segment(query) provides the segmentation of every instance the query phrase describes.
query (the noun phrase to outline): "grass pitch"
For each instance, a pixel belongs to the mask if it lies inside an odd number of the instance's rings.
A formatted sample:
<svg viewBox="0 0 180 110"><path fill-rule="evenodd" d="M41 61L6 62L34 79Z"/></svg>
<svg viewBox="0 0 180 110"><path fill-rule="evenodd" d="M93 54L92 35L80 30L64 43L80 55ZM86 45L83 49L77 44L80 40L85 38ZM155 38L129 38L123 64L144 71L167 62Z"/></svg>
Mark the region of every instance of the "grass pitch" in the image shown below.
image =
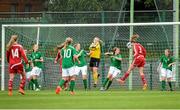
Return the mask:
<svg viewBox="0 0 180 110"><path fill-rule="evenodd" d="M18 109L66 109L66 108L70 109L74 108L75 109L95 109L93 108L100 109L152 109L180 109L180 91L172 92L150 91L103 91L105 92L99 91L76 91L76 94L73 96L70 95L68 91L62 91L61 95L56 95L54 91L49 91L45 90L45 91L36 92L32 91L26 91L26 95L23 96L19 94L15 91L13 92L13 96L9 97L7 94L7 91L0 92L0 109L13 109L11 108Z"/></svg>

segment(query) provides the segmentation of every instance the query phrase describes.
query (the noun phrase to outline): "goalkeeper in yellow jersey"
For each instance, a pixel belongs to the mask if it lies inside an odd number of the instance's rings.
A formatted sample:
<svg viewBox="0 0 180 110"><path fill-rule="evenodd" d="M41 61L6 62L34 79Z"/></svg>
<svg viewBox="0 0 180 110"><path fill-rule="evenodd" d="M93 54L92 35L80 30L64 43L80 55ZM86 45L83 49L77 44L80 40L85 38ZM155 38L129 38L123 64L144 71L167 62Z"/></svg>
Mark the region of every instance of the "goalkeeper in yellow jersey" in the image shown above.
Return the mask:
<svg viewBox="0 0 180 110"><path fill-rule="evenodd" d="M90 50L90 54L89 52L90 58L90 62L89 66L90 64L90 69L92 72L93 77L94 81L94 87L96 87L97 86L99 74L98 73L98 69L100 61L101 52L100 39L97 37L95 37L92 44L91 44L89 48Z"/></svg>

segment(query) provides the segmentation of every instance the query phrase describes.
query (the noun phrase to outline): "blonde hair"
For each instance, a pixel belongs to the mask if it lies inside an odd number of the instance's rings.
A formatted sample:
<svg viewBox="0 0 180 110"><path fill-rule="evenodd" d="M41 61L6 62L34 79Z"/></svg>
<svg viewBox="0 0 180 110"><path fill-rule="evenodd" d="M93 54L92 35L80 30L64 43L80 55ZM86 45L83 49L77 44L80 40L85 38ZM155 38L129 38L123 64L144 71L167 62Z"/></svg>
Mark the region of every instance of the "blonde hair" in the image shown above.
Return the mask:
<svg viewBox="0 0 180 110"><path fill-rule="evenodd" d="M138 34L134 34L130 39L130 42L134 43L138 41L136 40L140 37L139 36Z"/></svg>
<svg viewBox="0 0 180 110"><path fill-rule="evenodd" d="M17 35L12 35L11 38L6 46L7 50L9 51L13 44L17 41L18 37Z"/></svg>
<svg viewBox="0 0 180 110"><path fill-rule="evenodd" d="M63 48L66 49L66 47L72 43L73 41L74 40L70 37L67 37L69 38L65 38L67 39L65 40Z"/></svg>
<svg viewBox="0 0 180 110"><path fill-rule="evenodd" d="M62 44L56 46L58 47L55 48L55 52L56 51L60 50L64 47L65 43L60 43Z"/></svg>
<svg viewBox="0 0 180 110"><path fill-rule="evenodd" d="M78 43L74 44L74 46L76 49L77 45L81 45L79 44L81 43Z"/></svg>
<svg viewBox="0 0 180 110"><path fill-rule="evenodd" d="M39 45L35 44L34 44L32 48L33 48L32 51L33 49L33 53L34 51L34 47Z"/></svg>

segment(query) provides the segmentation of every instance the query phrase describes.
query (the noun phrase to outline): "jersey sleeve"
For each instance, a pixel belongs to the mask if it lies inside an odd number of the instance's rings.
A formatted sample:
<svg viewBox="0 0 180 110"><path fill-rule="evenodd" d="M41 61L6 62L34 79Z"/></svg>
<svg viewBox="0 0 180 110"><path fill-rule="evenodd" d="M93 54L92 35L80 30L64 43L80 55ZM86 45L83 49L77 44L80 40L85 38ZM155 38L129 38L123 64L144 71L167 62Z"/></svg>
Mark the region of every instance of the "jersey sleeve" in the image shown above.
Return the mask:
<svg viewBox="0 0 180 110"><path fill-rule="evenodd" d="M160 61L162 64L163 60L163 56L160 57Z"/></svg>
<svg viewBox="0 0 180 110"><path fill-rule="evenodd" d="M118 55L118 58L122 58L122 55Z"/></svg>
<svg viewBox="0 0 180 110"><path fill-rule="evenodd" d="M23 48L22 46L20 49L21 56L23 57L23 58L26 64L28 64L28 60Z"/></svg>

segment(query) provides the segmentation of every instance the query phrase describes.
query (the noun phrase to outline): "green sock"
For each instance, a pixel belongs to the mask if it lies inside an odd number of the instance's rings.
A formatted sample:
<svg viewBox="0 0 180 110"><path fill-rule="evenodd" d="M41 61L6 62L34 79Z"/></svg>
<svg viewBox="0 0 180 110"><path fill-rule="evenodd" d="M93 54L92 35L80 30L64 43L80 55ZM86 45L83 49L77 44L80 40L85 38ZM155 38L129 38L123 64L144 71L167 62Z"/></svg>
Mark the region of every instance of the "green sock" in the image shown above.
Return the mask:
<svg viewBox="0 0 180 110"><path fill-rule="evenodd" d="M108 83L107 87L107 91L108 90L112 83L111 79Z"/></svg>
<svg viewBox="0 0 180 110"><path fill-rule="evenodd" d="M29 82L29 88L28 86L29 90L33 90L33 88L34 80L32 78Z"/></svg>
<svg viewBox="0 0 180 110"><path fill-rule="evenodd" d="M166 88L166 82L164 81L162 81L162 90L165 90Z"/></svg>
<svg viewBox="0 0 180 110"><path fill-rule="evenodd" d="M172 83L170 82L168 82L171 92L173 90L172 87Z"/></svg>
<svg viewBox="0 0 180 110"><path fill-rule="evenodd" d="M36 88L39 88L39 85L37 79L34 79L34 83Z"/></svg>
<svg viewBox="0 0 180 110"><path fill-rule="evenodd" d="M106 78L103 84L103 86L104 88L109 80L109 78Z"/></svg>
<svg viewBox="0 0 180 110"><path fill-rule="evenodd" d="M75 85L75 81L73 80L71 80L70 83L70 91L72 91L73 93Z"/></svg>
<svg viewBox="0 0 180 110"><path fill-rule="evenodd" d="M83 79L83 82L85 90L87 89L87 79Z"/></svg>
<svg viewBox="0 0 180 110"><path fill-rule="evenodd" d="M65 80L63 79L59 81L59 86L62 88L65 82Z"/></svg>

